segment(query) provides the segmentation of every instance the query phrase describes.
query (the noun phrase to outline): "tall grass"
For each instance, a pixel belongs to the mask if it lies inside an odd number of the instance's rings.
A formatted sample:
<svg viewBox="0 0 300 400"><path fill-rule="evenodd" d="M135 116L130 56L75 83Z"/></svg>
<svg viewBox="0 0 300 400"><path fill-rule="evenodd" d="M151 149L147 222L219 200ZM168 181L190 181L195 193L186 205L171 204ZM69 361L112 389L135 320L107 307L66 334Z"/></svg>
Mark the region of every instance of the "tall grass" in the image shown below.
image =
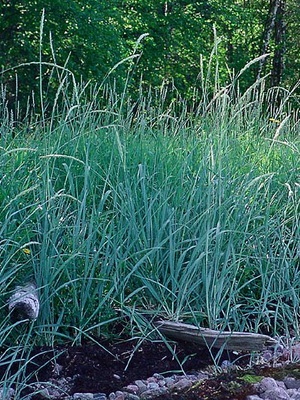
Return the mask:
<svg viewBox="0 0 300 400"><path fill-rule="evenodd" d="M238 93L235 81L225 89L218 89L208 102L206 94L191 108L179 97L167 104L168 90L141 92L139 100L134 104L131 99L106 86L93 88L76 86L73 95L63 91L64 78L61 72L59 88L48 122L43 112L41 125L37 121L12 132L10 114L3 103L0 143L0 286L2 295L0 341L12 366L16 353L14 348L8 350L12 342L22 346L45 344L52 346L62 341L81 343L83 338L111 337L114 324L121 321L128 333L142 338L157 334L151 325L151 320L156 317L180 320L215 329L263 332L271 334L299 334L298 322L300 289L299 152L299 120L282 108L288 101L278 108L267 107L263 80L243 94ZM33 279L38 287L41 304L40 316L36 322L11 324L7 312L6 302L15 285Z"/></svg>

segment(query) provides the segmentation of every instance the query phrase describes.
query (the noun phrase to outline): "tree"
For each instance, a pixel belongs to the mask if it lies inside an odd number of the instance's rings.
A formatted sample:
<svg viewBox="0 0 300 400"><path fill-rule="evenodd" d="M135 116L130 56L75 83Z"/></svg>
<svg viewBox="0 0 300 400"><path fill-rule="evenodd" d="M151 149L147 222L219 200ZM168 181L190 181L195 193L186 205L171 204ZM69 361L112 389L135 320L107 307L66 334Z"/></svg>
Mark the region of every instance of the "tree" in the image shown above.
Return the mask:
<svg viewBox="0 0 300 400"><path fill-rule="evenodd" d="M300 29L300 2L297 0L286 0L285 19L286 23L285 30L285 55L283 77L283 84L288 87L294 86L296 82L299 81L300 61L299 51L300 45L300 37L299 33Z"/></svg>
<svg viewBox="0 0 300 400"><path fill-rule="evenodd" d="M2 70L8 70L2 76L2 82L7 88L7 96L11 104L15 103L15 95L18 91L18 100L22 101L23 107L32 91L38 92L40 68L37 64L26 65L16 70L12 69L23 63L38 62L41 54L42 61L46 63L56 63L63 66L68 59L67 67L75 74L77 79L100 81L104 78L109 69L123 57L124 49L119 33L118 18L119 11L115 6L115 2L100 2L96 0L70 0L66 1L52 0L4 0L0 6L0 62ZM50 82L48 89L53 90L52 99L59 82L53 78L55 70L45 65L42 70L46 85ZM45 14L42 29L43 35L40 49L40 28L43 9ZM16 72L19 76L17 90L14 83Z"/></svg>
<svg viewBox="0 0 300 400"><path fill-rule="evenodd" d="M2 0L0 7L0 63L3 71L2 82L7 87L7 94L11 104L16 103L15 96L25 105L28 97L32 92L38 93L40 71L43 78L43 90L48 90L47 98L54 98L59 82L59 71L45 64L40 70L38 63L27 64L40 59L45 63L67 65L78 80L101 82L109 70L121 60L132 54L136 41L141 35L148 33L137 48L142 55L138 62L121 64L111 76L117 91L123 91L125 81L132 97L138 96L139 84L159 88L162 84L174 87L186 98L192 99L195 87L201 92L201 72L213 79L212 70L216 71L216 80L221 87L228 83L229 75L240 70L245 64L262 54L271 52L269 59L261 60L256 69L252 67L243 74L239 81L242 91L267 72L271 72L271 85L295 83L300 65L299 53L300 5L298 0L208 0L112 0L108 2L96 0ZM217 50L211 58L211 51L214 45L214 30L221 39ZM43 8L45 12L42 43L40 48L40 26ZM128 65L131 71L129 85L126 78ZM22 63L27 65L17 69L12 68ZM201 66L200 55L204 61Z"/></svg>
<svg viewBox="0 0 300 400"><path fill-rule="evenodd" d="M274 32L274 36L275 48L274 55L272 63L271 80L271 86L279 86L281 82L283 76L284 66L284 58L286 47L286 27L285 16L286 4L285 0L279 0L279 2L275 21Z"/></svg>
<svg viewBox="0 0 300 400"><path fill-rule="evenodd" d="M262 55L266 54L270 50L271 40L273 36L273 43L274 49L272 58L271 81L271 86L276 86L280 84L282 78L284 66L285 38L286 24L284 19L285 17L285 8L286 4L285 0L270 0L269 6L269 10L262 41L261 54ZM262 58L260 62L257 76L257 80L260 78L264 67L266 63L266 58Z"/></svg>

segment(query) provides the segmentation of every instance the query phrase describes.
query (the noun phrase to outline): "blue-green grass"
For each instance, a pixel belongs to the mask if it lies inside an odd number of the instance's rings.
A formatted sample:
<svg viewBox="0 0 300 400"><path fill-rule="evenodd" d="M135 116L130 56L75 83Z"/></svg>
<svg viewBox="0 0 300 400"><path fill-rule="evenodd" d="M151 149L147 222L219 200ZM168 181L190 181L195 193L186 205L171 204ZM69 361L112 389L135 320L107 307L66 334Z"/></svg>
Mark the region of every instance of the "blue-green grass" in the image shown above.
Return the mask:
<svg viewBox="0 0 300 400"><path fill-rule="evenodd" d="M178 105L173 103L166 109L153 94L142 99L140 113L132 115L129 101L124 105L124 98L112 100L115 94L108 91L107 104L101 107L96 100L76 107L75 115L71 117L74 108L67 107L47 123L38 125L33 129L26 125L13 137L9 131L2 133L0 152L1 180L0 240L3 343L9 341L6 300L14 286L32 278L38 285L41 303L40 317L34 324L35 340L46 345L69 339L78 342L93 335L109 335L114 322L129 316L128 328L136 334L147 334L143 319L146 315L187 321L215 329L231 329L279 334L291 330L298 332L299 292L299 145L296 119L283 124L279 114L274 121L263 109L227 97L209 107L208 113L188 113L184 103L178 115ZM12 326L12 338L18 330Z"/></svg>
<svg viewBox="0 0 300 400"><path fill-rule="evenodd" d="M0 144L0 345L3 350L0 363L7 370L0 383L4 391L14 388L18 397L22 398L23 389L30 384L27 367L31 361L30 348L39 345L54 346L59 343L81 344L84 339L94 341L102 337L116 339L114 326L123 326L124 333L141 341L149 339L164 340L151 323L157 317L186 322L215 329L260 332L272 335L299 336L300 252L299 190L300 186L299 141L299 122L296 114L288 116L284 110L267 108L267 99L261 93L257 104L252 98L218 97L209 104L200 103L192 112L180 98L167 105L161 91L140 97L136 108L125 95L118 96L114 90L94 88L92 100L82 98L76 107L65 101L48 116L14 127L3 104ZM7 302L15 286L33 280L37 285L41 306L37 321L12 323L8 314ZM17 364L19 373L10 372Z"/></svg>

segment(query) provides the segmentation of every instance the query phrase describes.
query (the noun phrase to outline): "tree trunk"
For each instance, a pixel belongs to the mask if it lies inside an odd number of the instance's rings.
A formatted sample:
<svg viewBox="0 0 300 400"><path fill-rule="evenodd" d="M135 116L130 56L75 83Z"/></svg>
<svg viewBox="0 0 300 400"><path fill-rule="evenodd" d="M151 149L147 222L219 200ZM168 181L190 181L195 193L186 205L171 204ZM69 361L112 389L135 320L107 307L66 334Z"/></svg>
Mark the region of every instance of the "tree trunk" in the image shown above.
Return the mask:
<svg viewBox="0 0 300 400"><path fill-rule="evenodd" d="M268 51L269 45L272 33L274 30L277 15L281 0L270 0L269 6L269 10L267 19L263 36L262 46L261 49L261 54L259 55L265 55ZM267 58L266 57L261 59L259 63L257 76L256 80L259 80L261 78L262 72L266 62Z"/></svg>
<svg viewBox="0 0 300 400"><path fill-rule="evenodd" d="M274 35L275 43L275 51L273 60L272 64L271 81L271 86L279 86L282 78L284 67L285 42L286 25L284 20L286 0L279 0L279 4L275 21L274 29L275 29Z"/></svg>

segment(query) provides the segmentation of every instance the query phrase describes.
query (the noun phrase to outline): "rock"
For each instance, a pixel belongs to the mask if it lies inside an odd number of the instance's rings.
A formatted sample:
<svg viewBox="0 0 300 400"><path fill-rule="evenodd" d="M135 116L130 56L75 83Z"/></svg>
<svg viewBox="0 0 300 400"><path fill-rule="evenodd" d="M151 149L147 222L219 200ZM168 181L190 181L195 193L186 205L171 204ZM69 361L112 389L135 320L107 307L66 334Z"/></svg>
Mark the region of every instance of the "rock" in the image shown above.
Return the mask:
<svg viewBox="0 0 300 400"><path fill-rule="evenodd" d="M290 398L294 399L292 400L300 400L300 393L298 392Z"/></svg>
<svg viewBox="0 0 300 400"><path fill-rule="evenodd" d="M10 388L0 388L0 400L9 400L13 397L15 393L14 389Z"/></svg>
<svg viewBox="0 0 300 400"><path fill-rule="evenodd" d="M134 394L128 393L127 392L127 396L125 398L128 400L140 400L140 397Z"/></svg>
<svg viewBox="0 0 300 400"><path fill-rule="evenodd" d="M297 344L292 347L292 354L293 360L291 361L295 362L299 362L300 358L300 344Z"/></svg>
<svg viewBox="0 0 300 400"><path fill-rule="evenodd" d="M128 393L137 394L139 390L138 386L133 384L129 384L131 385L127 385L124 389L124 391L126 391Z"/></svg>
<svg viewBox="0 0 300 400"><path fill-rule="evenodd" d="M56 362L54 364L53 370L53 374L55 377L59 377L60 376L62 371L63 371L63 366L62 366Z"/></svg>
<svg viewBox="0 0 300 400"><path fill-rule="evenodd" d="M280 381L276 380L277 386L283 388L285 391L287 388L284 382L282 381Z"/></svg>
<svg viewBox="0 0 300 400"><path fill-rule="evenodd" d="M171 377L167 377L166 379L165 377L166 386L169 388L173 386L175 382L175 379Z"/></svg>
<svg viewBox="0 0 300 400"><path fill-rule="evenodd" d="M111 393L109 396L109 400L124 400L125 398L125 396L123 392L121 391L116 391L115 393Z"/></svg>
<svg viewBox="0 0 300 400"><path fill-rule="evenodd" d="M147 383L156 383L157 381L157 379L153 376L148 378L147 379Z"/></svg>
<svg viewBox="0 0 300 400"><path fill-rule="evenodd" d="M168 390L164 387L160 387L156 390L148 390L142 393L141 395L141 399L144 400L150 399L155 397L158 396L166 394Z"/></svg>
<svg viewBox="0 0 300 400"><path fill-rule="evenodd" d="M267 390L261 394L261 398L265 400L290 400L290 397L286 391L280 387L275 387L272 389Z"/></svg>
<svg viewBox="0 0 300 400"><path fill-rule="evenodd" d="M284 378L283 382L285 385L287 389L299 389L300 387L300 380L296 379L292 377L288 377Z"/></svg>
<svg viewBox="0 0 300 400"><path fill-rule="evenodd" d="M201 372L196 375L196 380L198 381L206 379L208 379L209 375Z"/></svg>
<svg viewBox="0 0 300 400"><path fill-rule="evenodd" d="M148 382L147 389L150 390L154 391L159 389L160 387L158 383L154 382L150 382L149 384Z"/></svg>
<svg viewBox="0 0 300 400"><path fill-rule="evenodd" d="M94 396L92 393L76 393L74 394L73 395L73 399L76 400L93 400Z"/></svg>
<svg viewBox="0 0 300 400"><path fill-rule="evenodd" d="M142 380L137 380L133 383L138 387L138 392L139 394L145 391L146 389L147 391L147 384Z"/></svg>
<svg viewBox="0 0 300 400"><path fill-rule="evenodd" d="M174 384L172 389L178 390L182 390L187 388L191 386L192 385L192 381L186 378L183 378Z"/></svg>
<svg viewBox="0 0 300 400"><path fill-rule="evenodd" d="M297 397L298 393L297 389L286 389L286 391L290 397L290 398L295 399L293 398Z"/></svg>
<svg viewBox="0 0 300 400"><path fill-rule="evenodd" d="M163 380L164 378L164 376L160 374L156 373L155 374L154 372L153 377L158 380Z"/></svg>
<svg viewBox="0 0 300 400"><path fill-rule="evenodd" d="M260 393L265 392L268 390L271 390L278 387L277 382L272 378L267 377L262 379L258 387Z"/></svg>
<svg viewBox="0 0 300 400"><path fill-rule="evenodd" d="M97 393L93 395L93 399L96 400L107 400L106 394L104 393Z"/></svg>
<svg viewBox="0 0 300 400"><path fill-rule="evenodd" d="M274 356L274 355L273 351L269 350L266 350L262 352L261 356L263 360L263 361L268 362L272 360Z"/></svg>
<svg viewBox="0 0 300 400"><path fill-rule="evenodd" d="M225 372L229 370L233 369L233 364L228 360L224 360L221 364L221 369Z"/></svg>
<svg viewBox="0 0 300 400"><path fill-rule="evenodd" d="M262 400L260 399L262 398L257 395L248 395L246 398L246 400Z"/></svg>

